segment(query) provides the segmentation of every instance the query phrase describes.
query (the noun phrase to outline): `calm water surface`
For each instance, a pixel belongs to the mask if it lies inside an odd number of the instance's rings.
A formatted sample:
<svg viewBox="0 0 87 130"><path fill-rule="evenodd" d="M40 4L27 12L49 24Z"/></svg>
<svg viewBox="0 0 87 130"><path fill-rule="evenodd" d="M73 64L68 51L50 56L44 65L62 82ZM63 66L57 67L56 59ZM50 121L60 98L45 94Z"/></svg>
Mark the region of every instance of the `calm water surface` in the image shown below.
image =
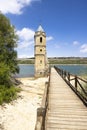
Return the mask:
<svg viewBox="0 0 87 130"><path fill-rule="evenodd" d="M87 76L87 65L56 65L56 66L65 70L73 74L75 74L79 76ZM25 65L21 64L19 66L20 69L20 73L15 76L18 77L33 77L34 75L34 65L31 64L31 65L26 64L28 65L23 64Z"/></svg>
<svg viewBox="0 0 87 130"><path fill-rule="evenodd" d="M71 73L79 76L87 76L87 65L55 65L58 67Z"/></svg>
<svg viewBox="0 0 87 130"><path fill-rule="evenodd" d="M27 64L19 64L20 71L19 74L16 74L16 77L33 77L34 75L34 65L30 64L31 65Z"/></svg>

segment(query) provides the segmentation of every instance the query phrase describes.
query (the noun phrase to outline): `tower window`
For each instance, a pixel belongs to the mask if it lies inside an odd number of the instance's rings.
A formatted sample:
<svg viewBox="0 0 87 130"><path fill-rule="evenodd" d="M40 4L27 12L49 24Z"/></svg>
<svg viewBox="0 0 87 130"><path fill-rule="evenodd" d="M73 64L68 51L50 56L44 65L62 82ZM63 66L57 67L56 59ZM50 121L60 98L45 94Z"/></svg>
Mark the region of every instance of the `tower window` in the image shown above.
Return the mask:
<svg viewBox="0 0 87 130"><path fill-rule="evenodd" d="M42 52L42 49L40 49L40 52Z"/></svg>
<svg viewBox="0 0 87 130"><path fill-rule="evenodd" d="M42 72L40 72L40 75L42 75Z"/></svg>
<svg viewBox="0 0 87 130"><path fill-rule="evenodd" d="M42 60L40 60L40 64L42 64Z"/></svg>
<svg viewBox="0 0 87 130"><path fill-rule="evenodd" d="M42 43L42 37L40 37L40 43Z"/></svg>

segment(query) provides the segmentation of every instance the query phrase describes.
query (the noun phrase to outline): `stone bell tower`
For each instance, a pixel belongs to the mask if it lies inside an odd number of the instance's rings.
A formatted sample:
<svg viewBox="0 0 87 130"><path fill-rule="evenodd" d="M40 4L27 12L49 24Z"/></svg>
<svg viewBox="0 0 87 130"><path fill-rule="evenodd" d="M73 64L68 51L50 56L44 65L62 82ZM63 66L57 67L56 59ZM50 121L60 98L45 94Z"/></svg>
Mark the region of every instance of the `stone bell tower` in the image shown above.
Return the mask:
<svg viewBox="0 0 87 130"><path fill-rule="evenodd" d="M46 35L41 25L40 25L35 33L34 38L35 44L34 48L35 60L35 77L42 77L46 75L47 64L46 49Z"/></svg>

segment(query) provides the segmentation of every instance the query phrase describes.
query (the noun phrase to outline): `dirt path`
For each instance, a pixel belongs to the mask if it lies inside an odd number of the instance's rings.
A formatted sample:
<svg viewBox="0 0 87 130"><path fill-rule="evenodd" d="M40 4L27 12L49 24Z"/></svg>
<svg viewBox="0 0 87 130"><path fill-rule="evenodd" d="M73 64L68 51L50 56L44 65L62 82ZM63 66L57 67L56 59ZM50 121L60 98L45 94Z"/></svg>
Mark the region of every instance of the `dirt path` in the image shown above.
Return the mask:
<svg viewBox="0 0 87 130"><path fill-rule="evenodd" d="M18 100L12 102L9 104L5 104L4 106L0 106L0 130L34 130L35 126L36 118L36 112L37 108L41 105L42 96L44 91L45 83L48 79L46 78L40 78L36 79L32 78L20 78L22 79L18 79L23 83L19 86L23 89L22 90L19 95L21 96L21 97L17 99Z"/></svg>

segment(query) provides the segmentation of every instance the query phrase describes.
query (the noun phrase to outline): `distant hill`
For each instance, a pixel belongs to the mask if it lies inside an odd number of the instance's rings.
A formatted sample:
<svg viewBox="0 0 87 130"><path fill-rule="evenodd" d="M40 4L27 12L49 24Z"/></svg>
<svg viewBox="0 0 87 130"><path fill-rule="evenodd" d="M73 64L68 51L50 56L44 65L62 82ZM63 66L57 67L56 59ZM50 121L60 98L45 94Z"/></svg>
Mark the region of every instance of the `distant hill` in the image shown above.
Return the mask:
<svg viewBox="0 0 87 130"><path fill-rule="evenodd" d="M49 64L87 64L87 57L48 57ZM34 59L36 58L33 57L31 58L18 58L18 63L21 64L34 64Z"/></svg>

